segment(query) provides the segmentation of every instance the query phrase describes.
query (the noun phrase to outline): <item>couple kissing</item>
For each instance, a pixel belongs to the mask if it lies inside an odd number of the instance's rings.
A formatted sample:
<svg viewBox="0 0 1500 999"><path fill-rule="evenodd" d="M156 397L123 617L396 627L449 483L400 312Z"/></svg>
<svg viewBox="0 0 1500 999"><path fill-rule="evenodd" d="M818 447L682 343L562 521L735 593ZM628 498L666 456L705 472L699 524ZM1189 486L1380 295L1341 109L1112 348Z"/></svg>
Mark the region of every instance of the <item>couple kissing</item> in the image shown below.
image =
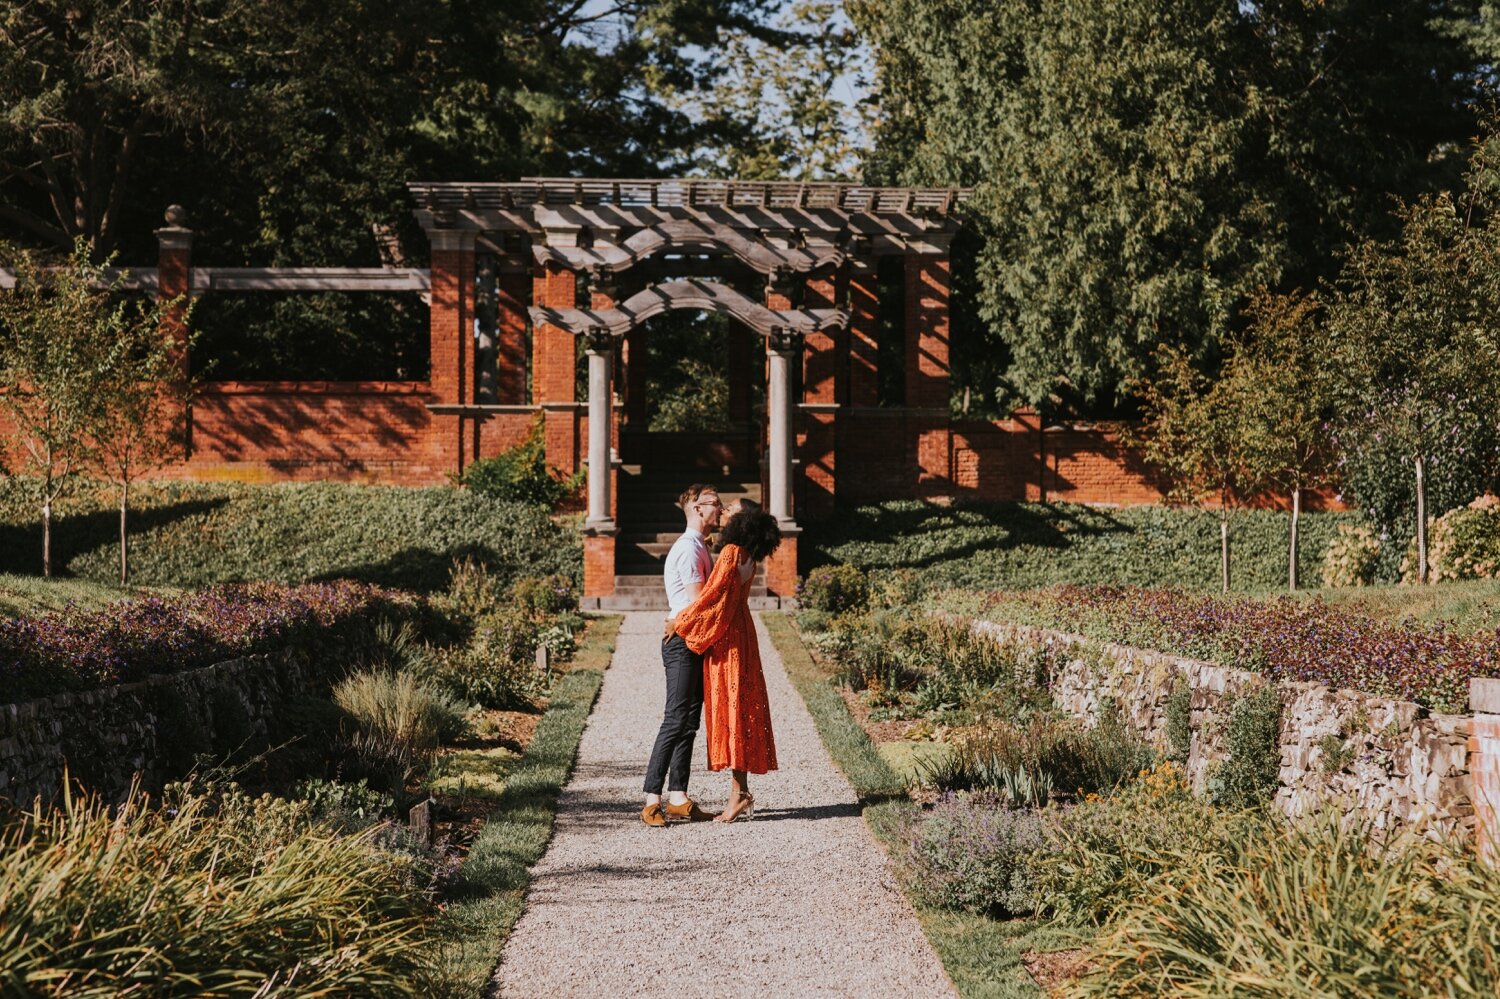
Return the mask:
<svg viewBox="0 0 1500 999"><path fill-rule="evenodd" d="M647 801L640 815L647 826L662 827L673 821L732 821L752 817L754 801L748 786L748 773L765 774L777 768L771 718L754 625L748 603L752 580L759 564L778 548L782 536L775 518L747 499L726 511L714 486L693 484L678 498L687 526L670 550L663 570L669 609L661 648L666 685L663 718L647 767L644 786ZM701 723L707 721L709 770L731 770L730 796L723 813L708 813L687 796L694 741ZM718 558L710 556L708 535L719 528Z"/></svg>

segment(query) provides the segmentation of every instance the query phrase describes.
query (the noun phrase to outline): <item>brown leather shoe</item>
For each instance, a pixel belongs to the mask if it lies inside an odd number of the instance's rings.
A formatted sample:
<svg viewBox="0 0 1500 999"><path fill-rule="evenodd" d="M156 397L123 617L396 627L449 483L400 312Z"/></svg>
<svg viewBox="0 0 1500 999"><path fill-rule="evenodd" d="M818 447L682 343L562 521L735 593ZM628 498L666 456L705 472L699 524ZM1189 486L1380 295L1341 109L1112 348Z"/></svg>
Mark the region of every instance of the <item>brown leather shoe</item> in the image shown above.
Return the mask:
<svg viewBox="0 0 1500 999"><path fill-rule="evenodd" d="M661 803L649 803L642 809L641 818L646 825L654 827L662 827L668 824Z"/></svg>
<svg viewBox="0 0 1500 999"><path fill-rule="evenodd" d="M690 799L680 806L668 803L662 806L668 821L704 822L713 820L716 814L705 811L698 806L696 802Z"/></svg>

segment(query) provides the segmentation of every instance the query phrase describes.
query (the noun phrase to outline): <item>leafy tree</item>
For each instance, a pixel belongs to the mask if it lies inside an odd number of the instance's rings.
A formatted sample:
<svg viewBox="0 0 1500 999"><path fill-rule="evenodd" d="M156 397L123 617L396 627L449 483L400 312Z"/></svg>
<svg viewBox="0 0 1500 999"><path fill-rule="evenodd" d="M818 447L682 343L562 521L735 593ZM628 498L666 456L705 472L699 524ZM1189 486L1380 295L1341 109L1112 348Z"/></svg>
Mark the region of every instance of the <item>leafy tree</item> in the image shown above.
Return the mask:
<svg viewBox="0 0 1500 999"><path fill-rule="evenodd" d="M1033 404L1075 395L1084 406L1109 407L1119 386L1144 376L1158 343L1174 344L1208 367L1255 288L1309 286L1331 273L1348 233L1380 233L1392 193L1410 196L1450 176L1455 158L1441 155L1472 127L1462 105L1472 94L1474 58L1438 21L1467 15L1472 3L1409 4L1402 0L1201 4L1178 0L1062 0L1046 3L973 4L957 0L860 0L851 14L877 50L881 116L869 176L884 182L973 184L980 314L1010 365L1002 378Z"/></svg>
<svg viewBox="0 0 1500 999"><path fill-rule="evenodd" d="M17 254L15 291L0 297L0 405L13 426L10 447L43 521L43 576L51 576L52 506L94 456L106 385L127 362L122 353L140 337L140 327L156 328L157 316L151 307L116 294L101 265L92 262L89 244L80 237L66 265L45 270L34 254Z"/></svg>
<svg viewBox="0 0 1500 999"><path fill-rule="evenodd" d="M862 92L868 85L864 69L867 52L837 3L827 0L795 0L775 21L773 33L756 26L726 32L711 57L724 68L718 77L684 92L665 90L667 102L703 124L708 144L690 152L709 175L755 180L848 180L854 176L870 123L870 105L848 103L835 94L839 87Z"/></svg>
<svg viewBox="0 0 1500 999"><path fill-rule="evenodd" d="M1235 365L1233 357L1220 378L1214 381L1195 368L1186 350L1164 345L1155 354L1156 373L1137 385L1144 418L1128 435L1128 442L1162 473L1169 485L1168 499L1178 503L1214 506L1220 523L1221 587L1227 593L1231 583L1230 526L1232 514L1264 485L1249 457L1244 419L1252 369L1247 365Z"/></svg>
<svg viewBox="0 0 1500 999"><path fill-rule="evenodd" d="M1254 477L1288 493L1291 508L1288 563L1288 588L1297 590L1298 533L1303 492L1326 483L1331 467L1332 448L1328 430L1334 404L1336 374L1319 323L1321 305L1316 296L1296 292L1286 295L1262 293L1252 299L1249 309L1249 327L1234 349L1232 374L1242 388L1242 422L1246 463L1254 470Z"/></svg>
<svg viewBox="0 0 1500 999"><path fill-rule="evenodd" d="M186 325L185 303L174 301L143 307L136 303L122 303L111 308L108 303L114 288L96 292L97 312L93 350L106 352L101 376L94 389L96 407L90 429L90 463L117 491L119 522L119 583L125 587L129 579L127 522L131 485L145 474L183 456L185 448L186 415L196 387L182 362L194 339Z"/></svg>
<svg viewBox="0 0 1500 999"><path fill-rule="evenodd" d="M1402 233L1390 241L1364 240L1351 253L1338 280L1329 323L1345 380L1344 418L1339 428L1347 487L1390 537L1405 538L1398 521L1410 518L1414 504L1418 580L1428 582L1427 531L1429 517L1468 501L1500 476L1500 434L1492 402L1500 395L1500 367L1492 323L1500 304L1500 247L1490 226L1483 225L1483 196L1476 191L1456 197L1446 194L1421 198L1401 209ZM1398 463L1411 467L1410 489L1392 489L1391 465ZM1435 467L1444 471L1435 511L1429 502L1429 471Z"/></svg>

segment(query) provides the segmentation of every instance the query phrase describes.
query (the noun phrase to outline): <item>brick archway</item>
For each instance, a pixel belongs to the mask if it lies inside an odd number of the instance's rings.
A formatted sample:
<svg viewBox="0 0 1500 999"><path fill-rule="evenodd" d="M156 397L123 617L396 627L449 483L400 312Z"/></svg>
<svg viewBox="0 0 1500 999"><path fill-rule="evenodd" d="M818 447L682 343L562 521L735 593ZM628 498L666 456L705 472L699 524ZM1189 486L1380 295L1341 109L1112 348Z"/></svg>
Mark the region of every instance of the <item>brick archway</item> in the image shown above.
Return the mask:
<svg viewBox="0 0 1500 999"><path fill-rule="evenodd" d="M446 425L440 437L453 470L503 447L518 414L543 413L549 461L564 470L607 469L589 480L584 593L597 606L651 600L652 584L616 570L642 564L620 545L631 526L620 513L620 408L614 400L615 366L623 359L627 384L641 376L630 338L643 320L674 308L728 313L763 341L767 374L766 462L760 480L767 508L780 519L789 539L766 570L766 595L771 601L793 595L797 571L796 535L803 520L830 515L838 501L861 494L861 478L906 477L915 495L951 492L948 362L949 246L967 190L887 188L840 184L535 179L511 183L412 183L417 217L431 239L432 414ZM903 406L877 405L879 294L875 263L892 255L904 261ZM576 388L579 342L586 344L589 389L582 401Z"/></svg>

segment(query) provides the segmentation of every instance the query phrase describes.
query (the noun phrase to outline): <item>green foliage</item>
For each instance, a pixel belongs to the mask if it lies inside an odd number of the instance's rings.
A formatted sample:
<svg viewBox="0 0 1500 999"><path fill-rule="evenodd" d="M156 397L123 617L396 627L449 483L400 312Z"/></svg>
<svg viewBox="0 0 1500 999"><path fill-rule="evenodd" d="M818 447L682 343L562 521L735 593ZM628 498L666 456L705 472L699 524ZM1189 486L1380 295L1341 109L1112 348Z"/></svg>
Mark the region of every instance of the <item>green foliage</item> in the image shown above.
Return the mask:
<svg viewBox="0 0 1500 999"><path fill-rule="evenodd" d="M477 459L465 468L460 480L463 485L480 494L500 501L539 505L551 509L563 500L576 493L583 481L583 470L570 477L563 477L545 462L545 424L539 413L525 441L492 458Z"/></svg>
<svg viewBox="0 0 1500 999"><path fill-rule="evenodd" d="M1194 795L1175 764L1165 761L1106 798L1092 795L1072 807L1047 811L1049 844L1035 859L1037 888L1043 910L1072 923L1100 925L1109 922L1119 910L1149 896L1148 884L1154 877L1181 864L1183 855L1212 852L1235 835L1235 825L1208 803Z"/></svg>
<svg viewBox="0 0 1500 999"><path fill-rule="evenodd" d="M446 587L453 559L468 555L484 562L503 585L523 573L554 572L575 576L582 569L578 535L553 523L542 509L491 500L466 490L366 486L335 483L252 485L162 482L142 484L135 493L138 512L131 573L137 583L153 586L197 587L223 581L265 579L289 582L344 577L429 592ZM112 502L96 494L81 494L59 502L54 554L60 567L79 577L101 581L117 578L117 515ZM13 479L0 482L0 568L13 572L28 567L39 531L31 527L25 483Z"/></svg>
<svg viewBox="0 0 1500 999"><path fill-rule="evenodd" d="M579 605L573 577L555 574L548 576L524 576L516 580L512 588L512 595L517 608L536 617L550 617L569 612L577 611Z"/></svg>
<svg viewBox="0 0 1500 999"><path fill-rule="evenodd" d="M863 609L869 598L868 580L860 569L851 565L832 565L815 568L801 580L797 589L797 597L802 607L809 610L838 614Z"/></svg>
<svg viewBox="0 0 1500 999"><path fill-rule="evenodd" d="M882 115L867 179L886 183L973 183L979 308L989 352L1007 358L1001 387L1040 405L1080 397L1110 403L1118 385L1145 373L1150 352L1164 341L1208 360L1257 286L1310 287L1335 268L1348 231L1368 234L1384 225L1390 194L1415 194L1447 167L1438 151L1467 134L1470 123L1460 110L1472 92L1475 57L1423 6L1403 2L1203 5L1183 0L1066 0L1035 4L974 4L948 0L869 0L851 6L851 15L876 49Z"/></svg>
<svg viewBox="0 0 1500 999"><path fill-rule="evenodd" d="M1401 233L1388 241L1365 240L1352 249L1340 276L1328 323L1344 382L1338 438L1343 457L1339 472L1346 492L1380 529L1387 572L1414 532L1425 542L1422 507L1429 518L1461 505L1500 482L1500 437L1491 402L1500 392L1500 357L1491 319L1500 307L1500 283L1495 280L1500 253L1500 230L1493 221L1496 162L1492 138L1474 148L1465 192L1424 197L1400 206ZM1427 565L1419 558L1418 575L1425 583Z"/></svg>
<svg viewBox="0 0 1500 999"><path fill-rule="evenodd" d="M1373 582L1377 569L1381 546L1373 530L1367 526L1352 524L1338 524L1336 536L1329 542L1325 551L1321 573L1324 587L1349 587L1366 586Z"/></svg>
<svg viewBox="0 0 1500 999"><path fill-rule="evenodd" d="M1004 798L1016 806L1045 806L1054 790L1066 795L1083 795L1114 790L1155 762L1156 753L1115 719L1107 718L1088 730L1074 721L1039 715L1025 724L993 723L958 742L951 753L922 767L922 784L944 790L985 790L1004 793Z"/></svg>
<svg viewBox="0 0 1500 999"><path fill-rule="evenodd" d="M300 781L293 790L293 799L307 802L311 819L344 833L355 832L371 827L393 811L395 803L392 797L373 788L363 779L350 783L313 778Z"/></svg>
<svg viewBox="0 0 1500 999"><path fill-rule="evenodd" d="M915 817L909 830L907 851L901 862L903 878L914 896L926 905L1003 916L1027 916L1035 909L1035 892L1031 874L1031 856L1044 845L1043 820L1033 811L1017 810L989 795L962 794L942 799L932 811Z"/></svg>
<svg viewBox="0 0 1500 999"><path fill-rule="evenodd" d="M1216 804L1237 809L1256 807L1268 802L1279 783L1280 761L1280 729L1282 710L1280 697L1273 686L1265 685L1232 700L1226 735L1227 759L1209 775L1206 791Z"/></svg>
<svg viewBox="0 0 1500 999"><path fill-rule="evenodd" d="M886 570L920 571L929 586L1031 588L1071 582L1177 586L1196 589L1218 588L1218 520L1214 516L1162 507L1097 508L1070 504L979 503L948 506L912 501L892 501L845 511L830 523L810 526L803 540L813 560L855 565L879 580ZM1236 589L1266 589L1284 583L1286 514L1252 509L1236 516ZM1299 556L1304 576L1315 571L1338 524L1357 522L1355 514L1305 514Z"/></svg>
<svg viewBox="0 0 1500 999"><path fill-rule="evenodd" d="M1174 685L1168 698L1165 708L1166 734L1170 750L1168 758L1179 765L1186 764L1191 751L1192 728L1191 723L1191 689L1185 681L1179 679Z"/></svg>
<svg viewBox="0 0 1500 999"><path fill-rule="evenodd" d="M137 993L168 997L242 993L425 996L425 898L409 889L409 865L360 836L344 836L308 820L306 804L250 797L231 788L220 796L177 790L160 809L137 792L117 806L93 797L67 797L58 809L37 809L10 820L0 838L0 968L7 992L43 996L99 996Z"/></svg>
<svg viewBox="0 0 1500 999"><path fill-rule="evenodd" d="M1430 532L1430 577L1433 582L1500 578L1500 499L1488 494L1465 506L1451 510L1432 522ZM1410 581L1406 569L1403 564L1403 581Z"/></svg>
<svg viewBox="0 0 1500 999"><path fill-rule="evenodd" d="M469 706L424 683L417 675L393 670L363 670L342 680L333 690L333 701L352 717L357 729L352 738L373 759L425 761L439 745L462 737L469 729L464 716Z"/></svg>
<svg viewBox="0 0 1500 999"><path fill-rule="evenodd" d="M488 708L511 709L530 707L545 691L545 679L535 666L535 653L540 637L536 620L512 607L481 617L470 641L458 646L435 648L428 651L421 668L422 675L454 696Z"/></svg>
<svg viewBox="0 0 1500 999"><path fill-rule="evenodd" d="M1240 835L1219 838L1210 851L1182 836L1161 876L1119 908L1118 920L1089 955L1095 972L1067 992L1075 996L1143 997L1167 994L1195 999L1232 994L1304 996L1428 996L1437 984L1452 995L1487 996L1500 989L1500 933L1490 915L1500 909L1500 880L1493 867L1472 855L1415 838L1387 838L1367 823L1349 822L1332 811L1291 826L1272 816L1240 821Z"/></svg>

